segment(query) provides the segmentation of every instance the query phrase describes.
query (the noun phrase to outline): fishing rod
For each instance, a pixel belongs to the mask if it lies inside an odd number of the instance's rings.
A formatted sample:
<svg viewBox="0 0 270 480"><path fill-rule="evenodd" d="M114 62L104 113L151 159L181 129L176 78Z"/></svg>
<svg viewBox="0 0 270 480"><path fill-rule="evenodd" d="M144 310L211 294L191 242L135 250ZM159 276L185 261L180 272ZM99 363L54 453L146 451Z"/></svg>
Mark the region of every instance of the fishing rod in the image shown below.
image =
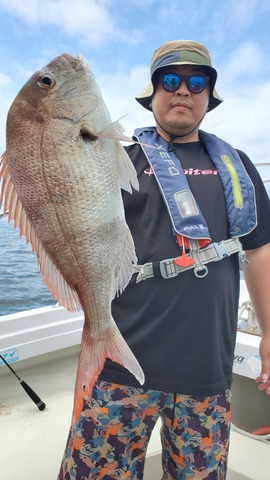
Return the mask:
<svg viewBox="0 0 270 480"><path fill-rule="evenodd" d="M46 406L46 405L38 396L29 386L26 382L19 377L9 364L1 354L0 353L0 358L4 363L11 371L19 381L21 385L25 391L31 399L37 406L40 411L44 410Z"/></svg>
<svg viewBox="0 0 270 480"><path fill-rule="evenodd" d="M5 210L7 211L0 211L0 219L8 215L9 211L10 210Z"/></svg>

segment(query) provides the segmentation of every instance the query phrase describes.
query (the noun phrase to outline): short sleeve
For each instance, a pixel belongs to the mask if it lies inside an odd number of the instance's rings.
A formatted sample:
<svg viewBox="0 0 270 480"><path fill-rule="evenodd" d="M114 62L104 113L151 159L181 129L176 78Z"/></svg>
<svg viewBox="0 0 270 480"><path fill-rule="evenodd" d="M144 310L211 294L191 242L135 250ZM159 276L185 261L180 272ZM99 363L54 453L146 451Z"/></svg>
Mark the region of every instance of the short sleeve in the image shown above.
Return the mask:
<svg viewBox="0 0 270 480"><path fill-rule="evenodd" d="M244 152L237 150L240 157L254 186L255 190L257 213L257 226L251 233L241 237L241 242L244 250L255 249L260 247L270 242L270 200L267 192L263 182L256 168L249 158Z"/></svg>

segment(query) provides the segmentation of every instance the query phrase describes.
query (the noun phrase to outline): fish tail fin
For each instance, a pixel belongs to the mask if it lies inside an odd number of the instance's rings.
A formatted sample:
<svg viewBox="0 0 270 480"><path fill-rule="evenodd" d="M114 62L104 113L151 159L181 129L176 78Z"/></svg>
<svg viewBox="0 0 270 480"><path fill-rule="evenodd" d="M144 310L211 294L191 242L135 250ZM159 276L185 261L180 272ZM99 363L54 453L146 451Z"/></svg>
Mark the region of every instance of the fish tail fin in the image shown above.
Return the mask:
<svg viewBox="0 0 270 480"><path fill-rule="evenodd" d="M106 358L109 358L113 361L123 366L129 370L142 385L145 381L144 374L137 360L122 336L114 321L113 325L104 335L102 339L96 339L91 337L89 328L86 321L83 332L77 373L74 400L74 421L77 422L81 413L84 398L91 396L92 390L95 383L105 364Z"/></svg>

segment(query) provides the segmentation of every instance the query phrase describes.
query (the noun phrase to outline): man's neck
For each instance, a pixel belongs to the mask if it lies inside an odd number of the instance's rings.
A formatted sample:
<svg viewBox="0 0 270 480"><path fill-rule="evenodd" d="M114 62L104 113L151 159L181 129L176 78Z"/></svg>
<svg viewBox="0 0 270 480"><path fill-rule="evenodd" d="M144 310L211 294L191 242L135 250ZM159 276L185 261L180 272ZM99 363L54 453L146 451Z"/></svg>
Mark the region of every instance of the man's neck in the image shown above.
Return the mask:
<svg viewBox="0 0 270 480"><path fill-rule="evenodd" d="M156 126L157 132L166 142L171 143L169 142L178 143L189 143L199 141L199 137L198 130L197 128L195 131L183 136L170 135L166 132L158 125Z"/></svg>

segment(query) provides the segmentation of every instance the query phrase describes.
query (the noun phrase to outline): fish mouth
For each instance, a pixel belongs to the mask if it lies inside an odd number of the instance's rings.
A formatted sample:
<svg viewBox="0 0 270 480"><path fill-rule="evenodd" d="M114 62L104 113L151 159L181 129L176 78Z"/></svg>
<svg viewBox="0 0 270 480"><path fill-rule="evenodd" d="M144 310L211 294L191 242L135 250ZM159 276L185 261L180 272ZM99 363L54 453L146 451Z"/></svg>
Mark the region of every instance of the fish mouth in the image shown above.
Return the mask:
<svg viewBox="0 0 270 480"><path fill-rule="evenodd" d="M75 57L69 54L64 53L64 54L61 55L64 59L68 61L71 66L75 71L82 67L83 61L82 62L82 57L80 56Z"/></svg>

